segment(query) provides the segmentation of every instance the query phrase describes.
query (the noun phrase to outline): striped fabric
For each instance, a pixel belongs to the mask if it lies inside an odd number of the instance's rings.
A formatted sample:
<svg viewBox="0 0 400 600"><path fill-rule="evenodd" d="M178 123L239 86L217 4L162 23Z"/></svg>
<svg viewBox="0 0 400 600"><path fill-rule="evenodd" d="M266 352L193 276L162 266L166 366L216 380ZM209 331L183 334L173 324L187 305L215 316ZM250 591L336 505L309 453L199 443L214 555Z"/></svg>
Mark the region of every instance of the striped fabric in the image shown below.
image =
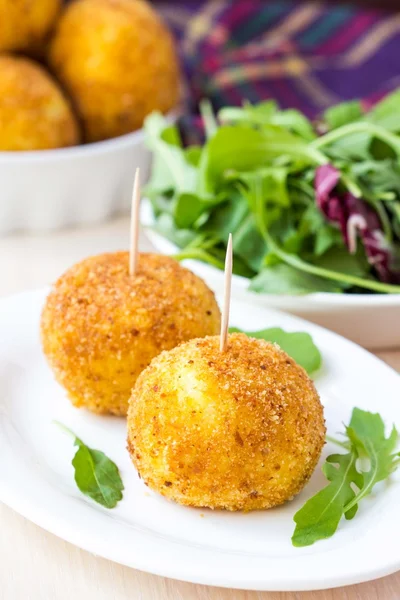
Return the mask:
<svg viewBox="0 0 400 600"><path fill-rule="evenodd" d="M368 105L400 85L400 14L361 9L344 5L329 7L323 4L272 0L211 0L202 2L198 0L189 2L155 2L177 37L190 91L188 110L195 113L200 98L209 97L216 108L229 104L240 104L244 98L254 102L270 98L276 99L283 108L293 107L301 110L310 117L314 117L328 106L343 100L362 97Z"/></svg>

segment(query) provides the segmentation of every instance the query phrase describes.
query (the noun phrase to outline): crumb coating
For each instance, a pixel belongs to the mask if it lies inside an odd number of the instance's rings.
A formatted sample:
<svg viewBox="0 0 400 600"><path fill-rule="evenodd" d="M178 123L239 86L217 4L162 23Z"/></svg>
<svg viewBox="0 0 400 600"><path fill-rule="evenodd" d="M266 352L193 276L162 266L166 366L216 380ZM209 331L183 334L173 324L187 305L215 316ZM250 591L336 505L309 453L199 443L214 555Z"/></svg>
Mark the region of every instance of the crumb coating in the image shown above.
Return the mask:
<svg viewBox="0 0 400 600"><path fill-rule="evenodd" d="M0 151L24 151L50 149L75 145L79 142L80 136L78 124L68 100L64 95L57 83L41 65L29 59L18 56L0 55Z"/></svg>
<svg viewBox="0 0 400 600"><path fill-rule="evenodd" d="M58 23L50 46L49 61L54 71L73 99L83 122L86 142L91 142L123 135L141 127L146 116L156 110L165 113L177 107L180 91L180 71L173 37L152 4L143 0L75 0L67 5Z"/></svg>
<svg viewBox="0 0 400 600"><path fill-rule="evenodd" d="M75 265L59 278L51 290L42 313L41 334L44 353L59 382L66 389L73 404L86 407L95 412L126 415L129 396L139 374L158 353L192 338L217 333L220 325L220 312L213 293L203 281L172 258L154 254L140 254L137 273L134 277L129 276L128 252L117 252L91 257Z"/></svg>
<svg viewBox="0 0 400 600"><path fill-rule="evenodd" d="M322 406L313 383L304 370L276 345L241 334L230 334L226 352L219 352L219 337L214 336L190 341L158 356L140 376L133 391L128 412L128 447L132 460L144 482L159 493L181 504L193 506L245 511L269 508L283 503L299 493L315 469L325 440L325 426Z"/></svg>
<svg viewBox="0 0 400 600"><path fill-rule="evenodd" d="M40 46L45 44L48 35L56 20L62 4L61 0L0 0L0 52L17 50L34 51Z"/></svg>

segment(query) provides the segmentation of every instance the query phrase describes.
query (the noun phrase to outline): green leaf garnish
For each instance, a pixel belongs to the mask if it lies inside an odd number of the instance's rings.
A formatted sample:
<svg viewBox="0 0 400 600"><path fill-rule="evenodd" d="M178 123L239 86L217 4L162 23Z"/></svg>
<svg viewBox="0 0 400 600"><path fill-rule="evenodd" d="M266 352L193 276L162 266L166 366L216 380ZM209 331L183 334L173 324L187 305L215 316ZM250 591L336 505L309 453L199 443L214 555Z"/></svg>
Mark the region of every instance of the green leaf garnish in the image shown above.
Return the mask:
<svg viewBox="0 0 400 600"><path fill-rule="evenodd" d="M251 332L244 332L240 329L232 327L229 332L242 332L251 337L262 339L273 343L277 343L280 347L283 350L310 374L316 371L320 368L322 361L321 355L319 350L314 343L312 338L308 333L302 332L287 332L280 328L272 328Z"/></svg>
<svg viewBox="0 0 400 600"><path fill-rule="evenodd" d="M359 502L371 492L376 483L388 478L398 466L399 454L394 452L398 439L398 434L394 425L388 438L385 437L385 427L381 415L354 408L349 426L345 428L347 441L338 443L348 451L344 454L335 454L328 456L323 467L323 472L330 483L311 498L304 505L294 516L296 526L292 539L293 545L299 547L308 546L319 540L331 537L336 531L343 516L347 519L352 519L356 514Z"/></svg>
<svg viewBox="0 0 400 600"><path fill-rule="evenodd" d="M325 279L321 277L306 273L286 264L278 263L262 270L250 283L249 290L259 293L290 295L302 295L314 292L326 292L337 293L342 291L342 287L341 282L337 282Z"/></svg>
<svg viewBox="0 0 400 600"><path fill-rule="evenodd" d="M70 430L60 423L55 422L60 428L74 439L74 444L78 448L72 462L75 472L75 481L80 491L84 494L103 506L110 509L115 507L117 503L121 500L123 496L122 491L124 488L117 465L107 457L103 452L89 448L87 445Z"/></svg>
<svg viewBox="0 0 400 600"><path fill-rule="evenodd" d="M342 126L360 119L362 116L362 112L361 103L358 101L348 101L331 107L326 110L323 116L323 120L326 122L330 129L335 129Z"/></svg>

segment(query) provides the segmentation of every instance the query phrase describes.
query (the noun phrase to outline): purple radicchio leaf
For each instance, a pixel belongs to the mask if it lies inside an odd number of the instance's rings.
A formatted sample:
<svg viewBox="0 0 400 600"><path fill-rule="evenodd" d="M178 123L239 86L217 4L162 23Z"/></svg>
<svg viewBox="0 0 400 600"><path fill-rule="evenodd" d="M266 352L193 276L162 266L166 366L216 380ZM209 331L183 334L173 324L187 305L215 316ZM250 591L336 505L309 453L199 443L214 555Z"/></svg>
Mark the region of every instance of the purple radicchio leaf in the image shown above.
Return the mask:
<svg viewBox="0 0 400 600"><path fill-rule="evenodd" d="M385 238L381 223L377 214L371 206L348 191L340 194L336 188L340 178L340 171L330 164L326 164L317 168L315 179L316 201L319 208L328 220L337 224L341 231L346 245L350 253L355 253L357 245L357 238L360 237L363 243L368 261L375 269L380 280L385 283L400 284L400 268L393 265L395 261L392 250Z"/></svg>

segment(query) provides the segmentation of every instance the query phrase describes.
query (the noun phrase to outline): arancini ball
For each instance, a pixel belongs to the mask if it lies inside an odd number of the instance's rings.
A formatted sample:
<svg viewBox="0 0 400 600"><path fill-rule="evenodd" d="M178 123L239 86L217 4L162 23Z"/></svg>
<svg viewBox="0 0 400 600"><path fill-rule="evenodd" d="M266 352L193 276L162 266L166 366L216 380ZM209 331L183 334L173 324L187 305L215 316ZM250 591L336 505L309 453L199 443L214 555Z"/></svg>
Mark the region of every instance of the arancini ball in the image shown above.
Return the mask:
<svg viewBox="0 0 400 600"><path fill-rule="evenodd" d="M27 58L8 55L0 55L0 151L23 151L49 149L76 145L79 141L79 130L77 122L68 101L57 84L42 66Z"/></svg>
<svg viewBox="0 0 400 600"><path fill-rule="evenodd" d="M220 323L220 312L213 293L202 280L170 257L154 254L140 254L136 275L129 276L129 252L117 252L90 257L75 265L59 278L51 290L42 313L41 334L44 352L58 382L65 388L72 403L79 407L85 407L97 413L126 415L131 390L141 372L158 353L192 338L218 333Z"/></svg>
<svg viewBox="0 0 400 600"><path fill-rule="evenodd" d="M150 488L178 503L196 507L245 511L270 508L285 502L301 491L316 467L325 439L325 428L323 410L315 387L305 371L277 346L263 340L251 338L241 333L229 334L226 352L219 351L219 336L194 339L158 356L140 376L132 393L128 413L128 450L141 477Z"/></svg>
<svg viewBox="0 0 400 600"><path fill-rule="evenodd" d="M140 128L145 117L154 110L166 112L176 107L179 95L179 67L172 36L151 4L143 0L76 0L67 6L59 21L50 47L49 60L57 76L71 95L83 122L86 141L91 142L119 136Z"/></svg>
<svg viewBox="0 0 400 600"><path fill-rule="evenodd" d="M0 52L15 50L32 50L36 51L45 41L53 26L60 10L62 0L0 0Z"/></svg>

